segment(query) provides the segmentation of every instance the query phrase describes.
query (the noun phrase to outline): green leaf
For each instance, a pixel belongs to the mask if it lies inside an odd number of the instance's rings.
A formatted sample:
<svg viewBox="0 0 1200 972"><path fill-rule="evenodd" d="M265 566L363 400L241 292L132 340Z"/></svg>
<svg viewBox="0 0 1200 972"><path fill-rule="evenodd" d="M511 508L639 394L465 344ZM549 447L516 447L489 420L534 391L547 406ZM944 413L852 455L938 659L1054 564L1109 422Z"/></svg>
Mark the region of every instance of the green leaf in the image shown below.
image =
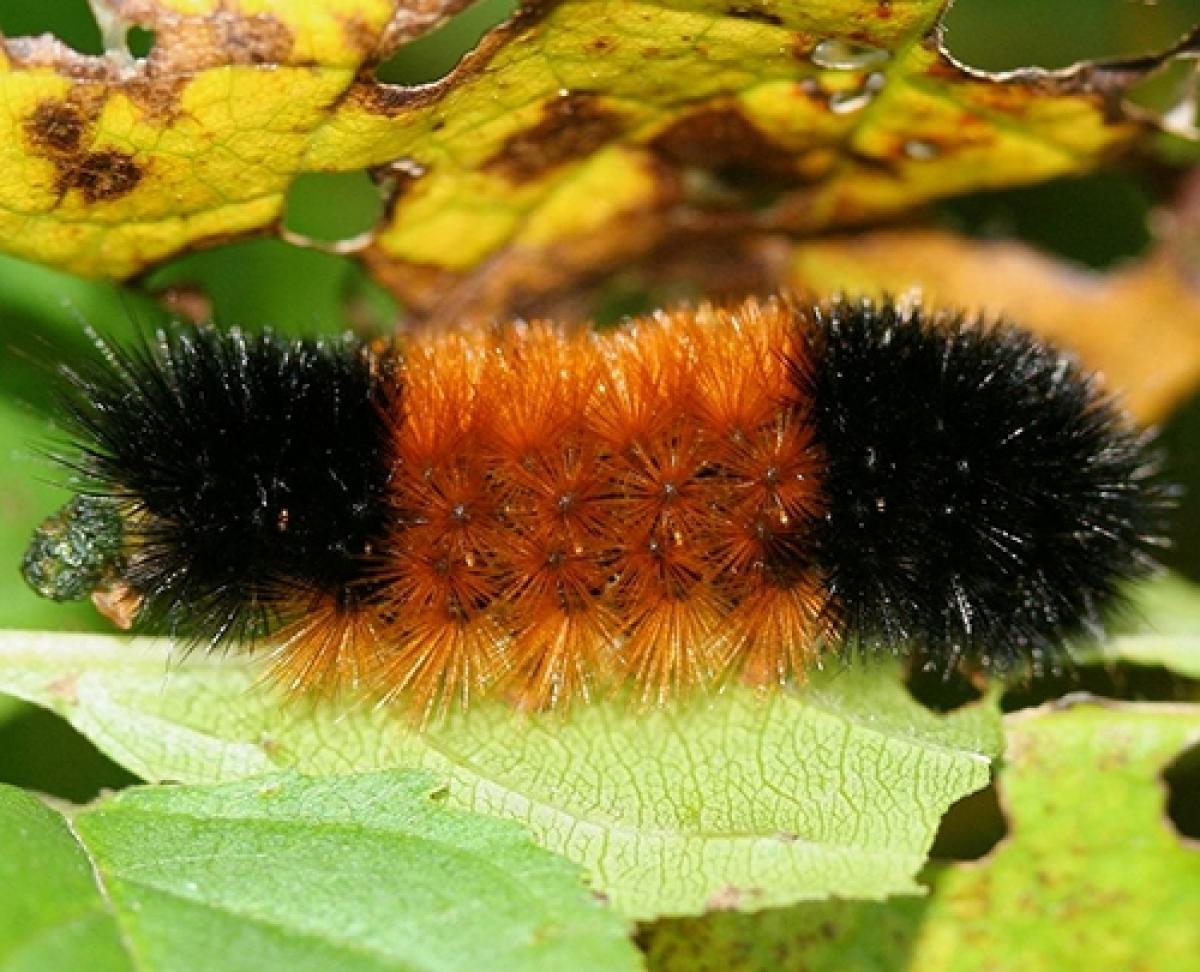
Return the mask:
<svg viewBox="0 0 1200 972"><path fill-rule="evenodd" d="M18 569L22 552L30 539L34 526L68 498L66 491L49 486L45 480L54 474L48 463L36 455L36 449L50 441L53 431L48 421L39 419L0 397L0 461L5 471L3 493L0 497L0 562L0 627L50 625L79 628L99 628L96 613L90 605L61 605L40 599L26 586Z"/></svg>
<svg viewBox="0 0 1200 972"><path fill-rule="evenodd" d="M118 926L101 897L88 856L72 835L67 820L29 794L12 787L0 786L0 968L7 972L41 972L45 970L82 968L81 957L86 955L86 968L93 972L131 969Z"/></svg>
<svg viewBox="0 0 1200 972"><path fill-rule="evenodd" d="M998 785L1009 823L1009 835L985 860L931 869L932 896L877 904L822 904L753 915L713 915L700 920L661 922L643 933L650 966L656 972L715 972L735 967L742 972L773 972L779 968L853 969L857 972L974 972L1054 972L1075 968L1171 972L1194 969L1200 945L1200 858L1196 847L1185 842L1166 819L1161 773L1179 751L1200 737L1200 706L1085 704L1025 711L1005 718L1008 746Z"/></svg>
<svg viewBox="0 0 1200 972"><path fill-rule="evenodd" d="M546 970L582 968L611 972L640 966L620 919L589 895L575 867L537 848L517 826L447 809L443 791L424 773L382 773L312 782L292 774L213 787L153 787L130 790L65 818L19 790L0 787L0 967L5 969L172 970L332 970Z"/></svg>
<svg viewBox="0 0 1200 972"><path fill-rule="evenodd" d="M583 865L620 910L632 917L698 913L715 906L754 909L825 897L876 898L920 891L914 879L947 806L988 783L991 759L1001 748L997 712L989 705L969 706L947 717L931 713L910 699L891 666L830 670L796 693L737 690L643 713L612 702L575 707L568 715L521 716L499 705L478 707L422 735L386 709L287 702L257 681L262 670L243 660L193 657L172 669L163 643L97 637L0 634L0 688L60 712L111 757L145 778L213 783L289 766L317 775L393 767L425 767L448 781L452 806L522 821L540 844Z"/></svg>
<svg viewBox="0 0 1200 972"><path fill-rule="evenodd" d="M24 704L20 700L10 696L0 695L0 726L16 716L24 709Z"/></svg>

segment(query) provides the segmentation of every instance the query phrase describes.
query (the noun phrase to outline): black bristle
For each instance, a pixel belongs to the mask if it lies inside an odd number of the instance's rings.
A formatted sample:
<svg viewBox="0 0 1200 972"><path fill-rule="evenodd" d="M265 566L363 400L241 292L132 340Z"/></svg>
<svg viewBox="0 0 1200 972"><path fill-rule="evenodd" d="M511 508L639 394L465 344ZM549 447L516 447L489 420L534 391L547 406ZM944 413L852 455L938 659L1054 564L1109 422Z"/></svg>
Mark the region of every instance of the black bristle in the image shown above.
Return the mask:
<svg viewBox="0 0 1200 972"><path fill-rule="evenodd" d="M366 552L386 533L389 466L379 362L355 340L295 341L268 333L256 336L212 330L174 331L124 351L101 344L98 357L70 373L66 421L84 454L76 464L91 491L128 502L127 531L134 549L123 579L145 598L142 616L148 627L191 641L216 644L253 641L279 621L275 606L285 592L348 597L365 578Z"/></svg>
<svg viewBox="0 0 1200 972"><path fill-rule="evenodd" d="M939 667L952 668L961 659L970 664L1005 668L1024 658L1037 670L1058 665L1062 642L1096 627L1118 599L1123 583L1152 569L1151 549L1159 542L1167 493L1155 480L1156 458L1144 435L1131 427L1094 381L1068 358L1022 330L865 302L838 302L817 310L807 327L814 372L796 376L815 401L813 418L827 459L827 515L818 527L818 557L849 646L879 645L924 655Z"/></svg>

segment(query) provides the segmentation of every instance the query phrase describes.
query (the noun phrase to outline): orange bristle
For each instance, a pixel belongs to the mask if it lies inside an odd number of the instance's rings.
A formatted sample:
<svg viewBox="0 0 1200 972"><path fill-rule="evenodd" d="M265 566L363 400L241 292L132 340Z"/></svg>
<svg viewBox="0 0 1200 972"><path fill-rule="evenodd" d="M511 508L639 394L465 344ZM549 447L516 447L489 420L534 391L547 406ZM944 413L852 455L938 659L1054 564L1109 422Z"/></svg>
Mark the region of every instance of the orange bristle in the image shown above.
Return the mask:
<svg viewBox="0 0 1200 972"><path fill-rule="evenodd" d="M375 673L376 655L385 633L374 616L356 605L341 604L326 596L295 600L291 613L295 619L278 632L270 661L271 677L292 691L315 690L323 694L334 694L346 690L358 690L371 683Z"/></svg>
<svg viewBox="0 0 1200 972"><path fill-rule="evenodd" d="M660 586L653 583L638 584L636 594L622 598L629 635L620 654L621 675L633 686L633 694L644 702L660 704L683 691L716 681L724 671L723 659L728 655L721 645L722 606L712 589L699 583L686 590L677 586L681 574L673 572L672 580Z"/></svg>
<svg viewBox="0 0 1200 972"><path fill-rule="evenodd" d="M454 610L410 607L388 631L387 651L381 653L379 666L375 670L376 692L385 702L400 701L424 720L455 704L465 708L475 694L493 683L504 667L504 632L488 614L464 615Z"/></svg>
<svg viewBox="0 0 1200 972"><path fill-rule="evenodd" d="M547 529L510 536L502 574L504 583L498 603L512 633L509 682L525 707L541 707L580 694L588 697L593 683L606 681L612 669L612 654L618 626L612 607L603 600L609 577L610 552L597 534L562 523Z"/></svg>
<svg viewBox="0 0 1200 972"><path fill-rule="evenodd" d="M755 683L798 675L812 658L820 613L820 578L773 573L774 554L802 560L807 528L820 511L817 486L822 462L788 372L799 352L791 310L781 303L655 314L606 337L566 333L545 323L516 324L481 334L452 333L410 340L403 346L392 410L394 472L390 492L397 526L378 554L372 628L386 631L371 678L378 696L407 699L418 712L429 713L490 688L531 709L625 688L647 702L659 703L682 690L738 673Z"/></svg>
<svg viewBox="0 0 1200 972"><path fill-rule="evenodd" d="M727 619L729 652L728 669L739 672L743 681L755 685L766 685L785 682L789 677L801 677L819 659L820 639L826 632L824 623L825 591L808 577L782 580L763 577L756 590L742 599Z"/></svg>

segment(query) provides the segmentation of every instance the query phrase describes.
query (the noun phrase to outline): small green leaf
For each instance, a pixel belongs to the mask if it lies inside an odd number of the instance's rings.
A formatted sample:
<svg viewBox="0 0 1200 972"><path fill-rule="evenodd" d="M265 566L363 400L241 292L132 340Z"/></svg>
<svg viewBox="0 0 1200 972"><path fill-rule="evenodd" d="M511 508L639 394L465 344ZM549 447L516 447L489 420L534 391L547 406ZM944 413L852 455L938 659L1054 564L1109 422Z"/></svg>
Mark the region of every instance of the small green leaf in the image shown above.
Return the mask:
<svg viewBox="0 0 1200 972"><path fill-rule="evenodd" d="M612 702L575 707L567 715L522 716L500 705L479 706L422 735L386 708L289 703L260 683L261 669L241 659L191 658L172 669L165 644L105 637L0 634L0 688L61 713L111 757L145 778L214 783L290 766L317 776L395 767L423 767L448 780L452 806L521 821L540 844L587 867L595 886L631 917L700 913L711 907L761 908L832 896L877 899L921 890L914 881L946 807L988 782L991 759L1001 749L998 714L990 704L967 707L946 717L931 713L910 699L891 665L823 672L804 690L757 695L742 688L643 713Z"/></svg>
<svg viewBox="0 0 1200 972"><path fill-rule="evenodd" d="M0 563L0 626L56 625L77 628L98 627L95 610L89 605L60 605L38 598L26 585L19 569L20 559L38 522L68 498L68 493L46 482L56 476L63 479L38 452L54 440L56 431L47 419L40 419L29 410L11 403L0 393L0 463L5 471L3 494L0 498L0 550L5 554ZM0 367L0 382L13 376ZM7 339L0 329L0 343ZM34 378L45 383L45 375Z"/></svg>
<svg viewBox="0 0 1200 972"><path fill-rule="evenodd" d="M420 773L384 773L313 781L292 774L207 788L156 787L132 789L66 819L19 790L0 788L0 945L0 968L49 969L258 972L265 969L424 972L428 970L634 970L640 965L619 918L590 897L575 867L539 849L514 825L447 809L432 778Z"/></svg>

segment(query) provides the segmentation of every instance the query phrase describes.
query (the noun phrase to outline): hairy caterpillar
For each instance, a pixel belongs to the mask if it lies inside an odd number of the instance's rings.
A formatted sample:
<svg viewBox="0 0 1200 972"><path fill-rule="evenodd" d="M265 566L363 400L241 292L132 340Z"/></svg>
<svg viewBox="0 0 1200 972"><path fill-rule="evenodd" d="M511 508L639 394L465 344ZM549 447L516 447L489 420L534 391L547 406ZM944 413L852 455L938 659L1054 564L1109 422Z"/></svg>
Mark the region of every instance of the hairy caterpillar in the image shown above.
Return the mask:
<svg viewBox="0 0 1200 972"><path fill-rule="evenodd" d="M918 652L940 665L1052 667L1063 641L1099 624L1125 581L1150 570L1166 498L1148 441L1070 359L1020 329L884 303L838 301L818 307L777 299L655 313L602 336L523 321L484 332L416 335L373 346L351 339L323 342L208 330L166 334L130 350L110 349L69 373L65 424L78 444L84 495L41 528L25 560L26 578L43 593L60 598L116 589L135 610L139 627L214 646L270 643L274 672L291 689L356 687L427 710L484 689L538 708L625 684L649 702L733 676L764 685L802 675L826 647L861 646Z"/></svg>

